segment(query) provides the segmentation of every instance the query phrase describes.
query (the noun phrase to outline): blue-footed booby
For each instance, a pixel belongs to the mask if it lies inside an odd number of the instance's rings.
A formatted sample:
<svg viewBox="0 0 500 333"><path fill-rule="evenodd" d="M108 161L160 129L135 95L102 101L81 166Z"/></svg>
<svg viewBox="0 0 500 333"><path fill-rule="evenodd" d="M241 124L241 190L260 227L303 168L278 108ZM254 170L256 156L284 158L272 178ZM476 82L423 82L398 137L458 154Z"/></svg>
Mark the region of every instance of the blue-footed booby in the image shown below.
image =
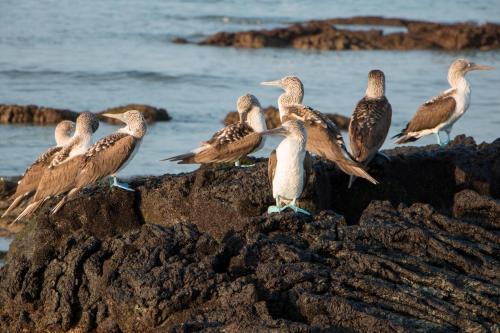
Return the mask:
<svg viewBox="0 0 500 333"><path fill-rule="evenodd" d="M238 123L229 125L216 132L210 140L202 142L200 147L191 152L172 157L165 159L171 161L176 161L180 164L232 163L234 162L236 166L240 166L240 159L258 150L263 146L264 142L261 132L267 129L265 120L261 106L256 97L250 94L246 94L238 98L237 103L237 109L240 119Z"/></svg>
<svg viewBox="0 0 500 333"><path fill-rule="evenodd" d="M51 168L49 172L45 172L31 204L16 218L13 223L31 214L51 197L69 192L53 209L52 214L56 212L83 187L98 181L107 176L111 175L113 180L112 185L128 190L132 190L125 184L118 183L116 175L128 162L136 152L146 131L146 124L143 115L138 111L132 110L121 114L104 114L104 116L120 120L126 123L125 127L110 135L98 141L82 154L71 157Z"/></svg>
<svg viewBox="0 0 500 333"><path fill-rule="evenodd" d="M431 134L435 134L439 145L444 146L450 141L450 135L453 124L469 109L471 89L468 80L464 77L468 72L476 70L489 70L494 69L494 67L476 64L464 59L457 59L451 65L448 72L448 81L451 87L437 96L421 105L414 116L402 131L392 138L398 138L394 143L399 144L415 141L424 136ZM438 132L445 131L447 138L445 142L442 142Z"/></svg>
<svg viewBox="0 0 500 333"><path fill-rule="evenodd" d="M272 192L276 202L276 206L271 206L267 209L269 214L284 211L287 207L297 212L310 215L307 211L298 207L296 201L301 195L307 183L312 167L312 161L310 156L305 150L307 139L307 132L302 122L297 120L290 119L284 122L280 127L263 132L264 135L277 135L284 136L284 138L275 150L271 154L268 161L268 177L272 187Z"/></svg>
<svg viewBox="0 0 500 333"><path fill-rule="evenodd" d="M56 146L50 148L41 155L26 169L17 185L16 191L12 197L13 201L6 211L3 213L2 218L6 216L21 203L26 200L32 195L33 195L37 188L44 171L48 168L55 154L61 150L71 139L71 134L75 128L75 124L73 121L66 120L62 121L56 126L54 135L55 135Z"/></svg>
<svg viewBox="0 0 500 333"><path fill-rule="evenodd" d="M371 70L368 75L368 83L365 95L357 104L350 121L349 128L349 135L351 154L354 159L366 167L376 155L386 139L391 124L392 110L391 105L385 95L385 76L383 72L379 70ZM349 183L350 188L356 177L351 175Z"/></svg>
<svg viewBox="0 0 500 333"><path fill-rule="evenodd" d="M130 191L135 191L127 185L129 184L118 182L116 175L124 168L128 165L137 152L144 136L147 130L146 122L142 113L136 110L130 110L123 113L114 114L108 113L103 114L104 116L116 119L123 122L127 125L112 134L99 140L92 146L88 150L82 157L78 167L80 170L77 174L71 189L67 188L68 192L50 212L54 214L61 209L64 204L73 198L80 189L97 182L106 177L111 175L111 186L118 187Z"/></svg>
<svg viewBox="0 0 500 333"><path fill-rule="evenodd" d="M359 163L352 158L345 145L342 135L336 125L326 116L317 110L301 104L303 99L304 93L303 85L299 78L295 76L287 76L279 80L263 82L260 84L270 86L276 86L283 89L284 93L279 96L278 103L280 118L282 123L288 119L295 119L300 120L304 123L307 133L308 138L306 148L307 151L320 156L334 162L341 170L347 174L364 178L376 185L378 182L365 171L363 165Z"/></svg>

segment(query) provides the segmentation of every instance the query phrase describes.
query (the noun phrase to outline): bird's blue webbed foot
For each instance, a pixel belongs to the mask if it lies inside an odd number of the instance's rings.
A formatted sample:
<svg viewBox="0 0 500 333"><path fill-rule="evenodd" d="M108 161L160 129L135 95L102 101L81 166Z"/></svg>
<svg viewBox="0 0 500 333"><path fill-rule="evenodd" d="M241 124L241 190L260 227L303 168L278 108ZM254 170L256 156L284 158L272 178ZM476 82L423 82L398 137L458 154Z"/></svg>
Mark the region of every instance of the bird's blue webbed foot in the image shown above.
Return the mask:
<svg viewBox="0 0 500 333"><path fill-rule="evenodd" d="M293 210L296 213L301 213L305 215L309 216L313 215L311 213L299 207L294 204L290 204L290 205L285 206L285 208L289 208Z"/></svg>
<svg viewBox="0 0 500 333"><path fill-rule="evenodd" d="M267 212L269 214L277 213L281 213L284 209L283 207L279 207L275 205L271 205L273 206L269 206Z"/></svg>
<svg viewBox="0 0 500 333"><path fill-rule="evenodd" d="M238 160L233 164L237 167L240 167L241 165L241 164L240 160Z"/></svg>
<svg viewBox="0 0 500 333"><path fill-rule="evenodd" d="M440 137L439 132L435 133L437 140L438 146L439 144L441 148L442 147L446 146L449 142L449 137L448 135L448 139L444 141L442 141Z"/></svg>
<svg viewBox="0 0 500 333"><path fill-rule="evenodd" d="M127 183L122 183L118 182L117 178L114 175L111 179L111 187L116 187L129 191L134 192L132 191L136 191L130 187L129 186Z"/></svg>

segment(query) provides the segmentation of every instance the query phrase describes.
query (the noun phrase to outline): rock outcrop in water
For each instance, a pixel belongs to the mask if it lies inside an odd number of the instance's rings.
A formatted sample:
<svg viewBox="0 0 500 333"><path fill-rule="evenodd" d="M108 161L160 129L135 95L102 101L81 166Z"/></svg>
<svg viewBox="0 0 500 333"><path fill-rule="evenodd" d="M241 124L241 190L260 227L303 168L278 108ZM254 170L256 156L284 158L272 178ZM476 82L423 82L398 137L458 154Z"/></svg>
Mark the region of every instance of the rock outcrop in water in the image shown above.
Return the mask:
<svg viewBox="0 0 500 333"><path fill-rule="evenodd" d="M54 217L47 217L48 205L29 223L13 243L0 274L0 330L14 332L28 331L171 332L209 331L248 332L276 330L290 332L333 331L352 332L451 332L462 331L487 332L500 330L499 232L500 217L500 138L491 144L476 145L470 138L458 137L447 147L400 148L386 152L392 161L374 163L372 173L383 183L377 187L358 179L350 192L346 188L349 179L328 162L315 161L314 183L308 187L303 202L318 213L312 218L285 213L268 217L264 212L272 200L266 177L265 160L247 169L208 167L187 174L137 178L131 182L138 190L133 193L96 185L86 190Z"/></svg>
<svg viewBox="0 0 500 333"><path fill-rule="evenodd" d="M70 120L75 121L80 113L71 110L42 107L34 105L14 105L0 104L0 124L15 124L26 123L43 125L56 124L63 120ZM126 110L135 109L142 112L146 119L150 123L160 121L169 121L171 118L166 110L164 109L141 104L131 104L123 106L115 107L99 112L99 114L107 112L116 113L125 112ZM110 123L118 123L115 119L107 118L100 115L99 120Z"/></svg>
<svg viewBox="0 0 500 333"><path fill-rule="evenodd" d="M269 106L263 109L266 122L268 130L282 125L279 117L279 112L277 108L273 106ZM339 129L347 131L349 126L350 118L348 117L337 114L330 114L326 113L325 115L333 121L339 128ZM239 117L237 112L233 111L228 113L225 118L223 122L225 126L235 123L239 121Z"/></svg>
<svg viewBox="0 0 500 333"><path fill-rule="evenodd" d="M237 32L219 32L198 43L202 45L229 46L248 48L275 47L289 47L305 49L334 50L370 50L374 49L393 50L428 49L453 50L476 49L487 50L500 48L500 24L488 23L479 25L471 22L456 23L448 24L392 18L374 17L353 17L336 19L318 20L294 24L287 27L268 30L257 30ZM359 25L380 26L382 29L354 30L335 27L339 25ZM382 26L401 27L407 31L401 32L383 33Z"/></svg>

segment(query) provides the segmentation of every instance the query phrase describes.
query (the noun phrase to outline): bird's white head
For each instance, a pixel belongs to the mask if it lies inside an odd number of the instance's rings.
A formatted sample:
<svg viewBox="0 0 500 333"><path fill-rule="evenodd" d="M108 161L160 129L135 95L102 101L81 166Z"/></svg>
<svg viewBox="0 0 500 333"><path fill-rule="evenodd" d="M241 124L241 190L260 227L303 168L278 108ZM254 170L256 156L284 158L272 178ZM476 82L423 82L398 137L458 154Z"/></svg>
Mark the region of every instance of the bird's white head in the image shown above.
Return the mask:
<svg viewBox="0 0 500 333"><path fill-rule="evenodd" d="M448 72L448 80L451 86L455 87L458 81L459 80L464 77L467 72L478 70L492 70L495 68L491 66L482 65L471 62L466 59L456 59L451 65Z"/></svg>
<svg viewBox="0 0 500 333"><path fill-rule="evenodd" d="M127 125L123 128L118 131L134 136L139 139L143 137L146 133L147 127L145 119L143 115L140 111L134 110L130 110L122 113L105 113L102 115L111 118L116 119L126 124Z"/></svg>
<svg viewBox="0 0 500 333"><path fill-rule="evenodd" d="M94 114L90 112L81 112L76 121L75 134L82 135L91 135L96 132L99 127L99 123L98 119L95 114Z"/></svg>
<svg viewBox="0 0 500 333"><path fill-rule="evenodd" d="M58 146L62 146L66 144L71 138L71 134L75 129L75 123L72 121L66 120L62 120L64 121L59 122L55 129L55 134L54 132L56 144Z"/></svg>
<svg viewBox="0 0 500 333"><path fill-rule="evenodd" d="M294 76L286 76L279 80L261 82L262 85L269 86L274 86L279 87L286 92L279 97L278 103L285 106L286 105L298 104L302 103L303 98L304 94L304 87L301 81L298 77Z"/></svg>
<svg viewBox="0 0 500 333"><path fill-rule="evenodd" d="M366 96L369 98L380 98L384 96L385 94L385 77L384 73L380 70L375 69L377 70L371 70L368 75L368 82L366 92Z"/></svg>
<svg viewBox="0 0 500 333"><path fill-rule="evenodd" d="M261 107L260 103L256 97L254 95L250 94L246 94L244 95L239 97L237 101L237 110L240 118L240 122L242 122L246 121L247 117L250 112L261 112Z"/></svg>

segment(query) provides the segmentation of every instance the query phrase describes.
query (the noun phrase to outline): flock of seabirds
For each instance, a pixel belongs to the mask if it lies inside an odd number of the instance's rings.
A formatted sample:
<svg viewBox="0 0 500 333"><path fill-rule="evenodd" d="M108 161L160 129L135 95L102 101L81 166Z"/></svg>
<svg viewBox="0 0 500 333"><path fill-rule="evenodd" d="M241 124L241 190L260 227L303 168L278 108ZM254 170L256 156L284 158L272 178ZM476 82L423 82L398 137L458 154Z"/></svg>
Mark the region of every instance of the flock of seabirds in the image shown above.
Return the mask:
<svg viewBox="0 0 500 333"><path fill-rule="evenodd" d="M278 97L278 103L281 126L268 131L260 103L254 95L247 94L238 98L237 103L239 122L224 127L193 151L165 159L183 164L232 163L239 167L242 158L262 148L266 135L275 135L284 137L268 159L268 175L276 205L268 207L268 214L279 212L289 208L296 212L311 215L296 204L303 191L312 168L311 153L333 162L344 172L350 176L349 187L358 176L375 184L379 183L367 172L368 165L377 154L387 157L379 152L387 136L391 124L392 108L385 94L385 76L381 70L371 70L368 75L368 82L365 96L358 102L351 119L349 127L350 152L346 147L339 129L330 119L319 111L302 104L305 90L299 77L287 76L279 80L262 82L263 85L280 87L284 92ZM91 145L92 135L98 129L99 123L95 115L89 112L80 113L75 123L71 121L60 121L55 130L56 146L49 149L43 154L27 169L19 182L11 204L2 217L11 213L13 209L21 205L27 206L12 223L25 218L34 212L48 199L61 195L61 200L51 209L51 214L56 213L83 188L111 175L111 185L134 192L126 183L120 183L115 176L134 157L147 130L145 119L139 111L132 110L119 114L104 114L104 116L117 119L127 125ZM471 90L465 74L474 70L488 70L494 67L475 64L464 59L457 59L451 65L448 72L449 89L421 105L403 130L395 136L397 145L413 141L430 134L436 135L438 144L443 146L449 143L452 126L469 107ZM442 130L448 135L444 141L439 137Z"/></svg>

